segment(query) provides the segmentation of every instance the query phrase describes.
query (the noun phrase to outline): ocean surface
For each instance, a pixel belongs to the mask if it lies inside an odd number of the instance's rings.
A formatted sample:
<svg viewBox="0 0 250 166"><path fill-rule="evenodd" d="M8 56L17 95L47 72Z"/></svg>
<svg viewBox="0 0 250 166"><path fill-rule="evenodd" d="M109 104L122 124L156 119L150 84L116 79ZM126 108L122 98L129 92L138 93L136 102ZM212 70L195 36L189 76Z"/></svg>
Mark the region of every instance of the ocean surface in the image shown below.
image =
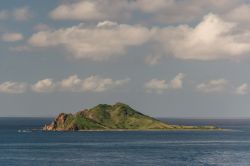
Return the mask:
<svg viewBox="0 0 250 166"><path fill-rule="evenodd" d="M218 166L250 166L250 120L208 120L186 119L162 119L174 124L193 125L216 125L221 128L230 129L226 131L142 131L110 132L106 131L102 132L53 132L31 131L31 129L40 129L46 123L48 123L53 119L49 118L0 118L0 166L95 166L119 166L123 165L136 166Z"/></svg>

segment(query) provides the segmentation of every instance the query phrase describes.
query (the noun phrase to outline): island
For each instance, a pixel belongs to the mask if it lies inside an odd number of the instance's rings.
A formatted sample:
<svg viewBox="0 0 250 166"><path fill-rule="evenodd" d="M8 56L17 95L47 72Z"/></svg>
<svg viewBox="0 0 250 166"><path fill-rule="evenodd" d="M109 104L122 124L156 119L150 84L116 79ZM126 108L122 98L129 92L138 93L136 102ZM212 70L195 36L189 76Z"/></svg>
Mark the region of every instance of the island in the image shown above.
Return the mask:
<svg viewBox="0 0 250 166"><path fill-rule="evenodd" d="M117 103L113 105L104 104L100 104L90 109L86 109L73 114L60 113L53 121L52 123L43 127L43 131L96 131L113 130L117 131L134 130L215 130L219 128L212 126L193 126L175 125L169 124L159 120L143 114L135 110L128 105L123 103Z"/></svg>

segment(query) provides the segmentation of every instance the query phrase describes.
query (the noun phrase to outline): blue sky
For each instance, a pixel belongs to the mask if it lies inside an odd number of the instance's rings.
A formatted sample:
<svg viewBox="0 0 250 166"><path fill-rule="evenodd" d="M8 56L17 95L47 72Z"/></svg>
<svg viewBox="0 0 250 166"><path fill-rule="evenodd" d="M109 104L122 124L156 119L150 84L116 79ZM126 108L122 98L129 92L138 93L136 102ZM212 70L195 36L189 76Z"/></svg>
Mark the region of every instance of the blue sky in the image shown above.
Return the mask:
<svg viewBox="0 0 250 166"><path fill-rule="evenodd" d="M250 18L250 5L248 1L238 0L233 1L225 0L218 1L174 0L125 0L121 1L111 0L77 0L67 1L59 0L49 1L14 0L1 3L0 16L0 116L54 116L61 112L75 112L83 108L88 108L100 103L112 104L118 102L126 103L146 114L159 117L230 118L250 117L249 87L250 81L247 71L249 71L250 35Z"/></svg>

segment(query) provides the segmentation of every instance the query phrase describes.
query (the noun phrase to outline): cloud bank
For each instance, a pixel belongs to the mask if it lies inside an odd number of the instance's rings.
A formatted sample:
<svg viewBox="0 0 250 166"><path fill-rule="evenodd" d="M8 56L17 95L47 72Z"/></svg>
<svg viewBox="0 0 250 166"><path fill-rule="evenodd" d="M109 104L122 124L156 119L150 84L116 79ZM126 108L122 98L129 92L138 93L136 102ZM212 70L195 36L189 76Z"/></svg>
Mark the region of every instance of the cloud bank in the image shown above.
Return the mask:
<svg viewBox="0 0 250 166"><path fill-rule="evenodd" d="M152 1L146 0L125 0L121 1L113 0L76 0L78 1L64 2L59 5L52 10L49 15L52 19L57 20L67 20L90 21L95 21L110 20L115 21L127 19L132 18L136 12L142 14L146 14L147 18L150 22L173 23L187 23L199 19L209 11L217 13L225 13L233 10L235 6L239 5L244 1L240 0L229 1L227 0L219 0L221 1L212 0L208 1L204 0L197 1L197 0L182 1L174 0L156 0Z"/></svg>
<svg viewBox="0 0 250 166"><path fill-rule="evenodd" d="M152 65L156 64L162 56L158 55L172 56L179 59L188 60L210 61L220 59L237 59L244 56L248 56L250 52L250 42L249 38L250 34L250 29L237 30L240 28L237 22L229 21L216 14L210 13L203 17L203 18L199 23L194 26L184 25L160 27L153 27L149 28L141 25L137 25L119 24L115 22L107 21L100 22L94 26L88 26L82 23L76 26L54 30L46 30L35 33L30 37L28 42L31 46L43 48L50 47L63 47L74 57L79 59L89 59L99 61L125 54L132 47L139 47L148 44L155 44L160 49L155 54L156 57L152 56L146 57L146 63Z"/></svg>
<svg viewBox="0 0 250 166"><path fill-rule="evenodd" d="M37 81L36 83L32 84L25 83L21 82L14 82L8 81L1 84L0 85L0 93L15 94L19 94L24 93L30 91L37 93L42 93L61 92L103 92L114 89L118 87L121 87L128 83L129 83L130 79L129 78L118 80L114 80L110 78L104 78L100 76L96 75L93 75L88 77L84 79L80 79L77 75L72 75L67 78L60 81L54 81L53 79L49 78Z"/></svg>
<svg viewBox="0 0 250 166"><path fill-rule="evenodd" d="M122 24L118 24L113 22L107 21L98 23L95 27L88 27L81 24L68 28L63 28L58 30L52 31L41 31L32 35L28 43L35 47L56 47L61 46L70 52L73 57L77 58L85 58L100 61L120 54L124 54L128 47L139 46L148 41L150 37L150 32L147 28L140 26L134 26Z"/></svg>

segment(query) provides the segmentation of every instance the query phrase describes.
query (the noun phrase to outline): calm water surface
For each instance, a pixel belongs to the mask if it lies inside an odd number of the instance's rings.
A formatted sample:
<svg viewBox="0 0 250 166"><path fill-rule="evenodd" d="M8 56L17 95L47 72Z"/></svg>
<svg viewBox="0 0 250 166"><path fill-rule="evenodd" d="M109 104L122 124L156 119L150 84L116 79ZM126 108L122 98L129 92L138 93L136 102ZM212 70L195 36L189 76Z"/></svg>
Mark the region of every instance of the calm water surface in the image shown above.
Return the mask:
<svg viewBox="0 0 250 166"><path fill-rule="evenodd" d="M187 125L203 125L214 124L220 127L233 130L225 131L157 131L147 132L143 131L133 132L54 132L31 131L28 129L39 128L45 123L49 123L52 119L48 118L0 118L0 166L45 166L49 165L58 166L116 166L124 165L137 166L194 166L215 166L219 165L226 166L246 166L250 165L250 120L201 120L179 119L164 119L171 123Z"/></svg>

